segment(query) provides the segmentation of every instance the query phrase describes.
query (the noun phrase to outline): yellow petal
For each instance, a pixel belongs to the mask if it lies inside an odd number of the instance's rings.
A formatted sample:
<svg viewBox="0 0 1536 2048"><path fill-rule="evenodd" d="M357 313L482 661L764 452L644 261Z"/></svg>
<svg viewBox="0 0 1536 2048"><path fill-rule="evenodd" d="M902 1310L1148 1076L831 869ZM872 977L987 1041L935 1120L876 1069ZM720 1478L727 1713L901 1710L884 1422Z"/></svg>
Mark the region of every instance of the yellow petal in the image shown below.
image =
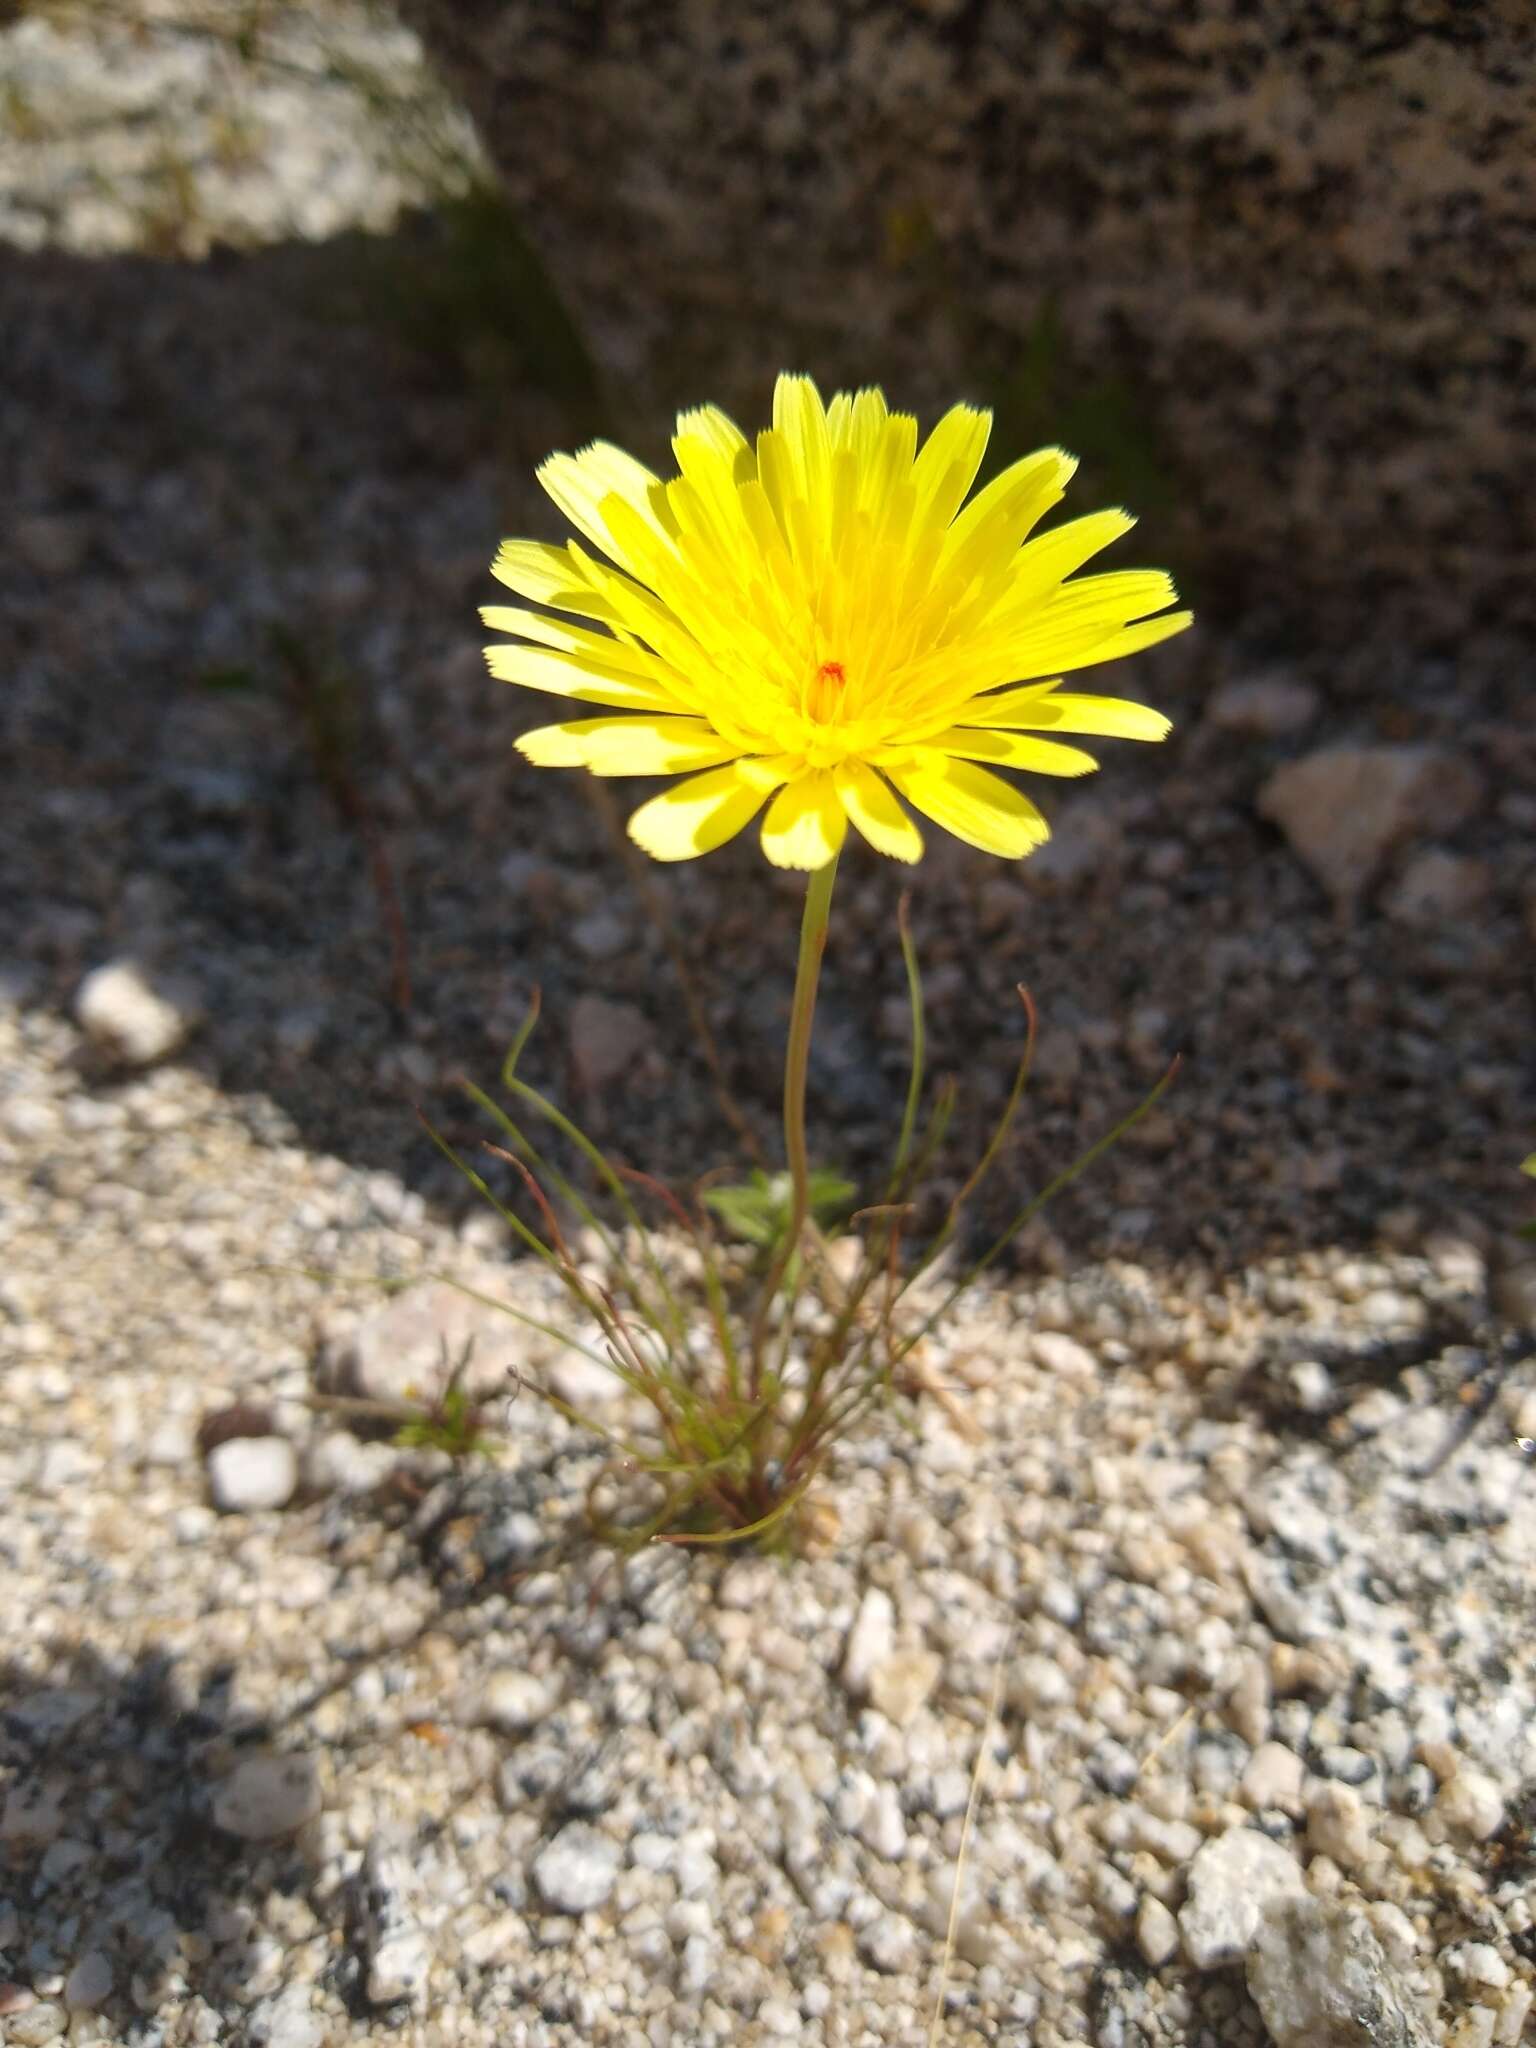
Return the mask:
<svg viewBox="0 0 1536 2048"><path fill-rule="evenodd" d="M948 528L974 481L988 441L992 420L991 413L957 404L938 422L918 455L911 477L917 496L915 528Z"/></svg>
<svg viewBox="0 0 1536 2048"><path fill-rule="evenodd" d="M1018 553L1012 570L1010 599L1047 590L1060 583L1136 524L1133 516L1121 508L1112 508L1069 521L1030 541Z"/></svg>
<svg viewBox="0 0 1536 2048"><path fill-rule="evenodd" d="M817 505L826 492L831 450L826 413L816 385L809 377L781 374L776 381L773 399L773 425L798 481L800 490L812 507Z"/></svg>
<svg viewBox="0 0 1536 2048"><path fill-rule="evenodd" d="M481 621L491 630L514 634L555 650L589 659L604 670L631 675L640 680L665 681L659 677L657 657L609 634L600 634L533 611L517 607L485 606L480 609Z"/></svg>
<svg viewBox="0 0 1536 2048"><path fill-rule="evenodd" d="M605 671L603 665L545 649L500 642L484 650L490 673L498 679L555 695L638 710L687 711L694 709L659 683Z"/></svg>
<svg viewBox="0 0 1536 2048"><path fill-rule="evenodd" d="M649 855L663 861L685 860L711 851L737 835L760 810L768 791L740 773L737 764L733 763L695 775L642 805L629 819L629 835Z"/></svg>
<svg viewBox="0 0 1536 2048"><path fill-rule="evenodd" d="M971 763L924 751L912 766L888 771L897 788L920 811L964 842L1005 858L1022 858L1049 836L1047 824L1036 807L1011 786L987 770Z"/></svg>
<svg viewBox="0 0 1536 2048"><path fill-rule="evenodd" d="M1057 702L1050 694L1058 685L1053 679L976 696L960 705L957 717L966 724L1029 729L1055 727L1057 723L1042 707Z"/></svg>
<svg viewBox="0 0 1536 2048"><path fill-rule="evenodd" d="M574 526L611 558L627 566L604 509L606 501L616 498L639 514L660 538L668 537L664 486L654 474L613 444L597 442L573 455L553 454L537 470L538 481Z"/></svg>
<svg viewBox="0 0 1536 2048"><path fill-rule="evenodd" d="M990 729L972 729L957 725L934 736L927 744L940 751L964 759L986 761L1001 766L1045 774L1074 777L1094 771L1100 764L1083 750L1036 737L1031 734Z"/></svg>
<svg viewBox="0 0 1536 2048"><path fill-rule="evenodd" d="M492 574L518 594L565 611L603 617L607 614L569 549L541 543L507 540L502 543L492 567Z"/></svg>
<svg viewBox="0 0 1536 2048"><path fill-rule="evenodd" d="M770 806L762 828L762 847L769 860L781 867L814 871L824 866L839 852L846 834L847 815L839 799L831 772L823 770L804 775L784 785Z"/></svg>
<svg viewBox="0 0 1536 2048"><path fill-rule="evenodd" d="M1041 449L1004 469L961 511L947 535L942 559L943 567L955 575L957 583L966 584L990 555L1010 559L1032 526L1060 499L1077 466L1076 459L1058 447Z"/></svg>
<svg viewBox="0 0 1536 2048"><path fill-rule="evenodd" d="M1133 701L1111 697L1065 693L1042 696L1028 715L988 721L1031 729L1097 735L1146 741L1161 741L1172 729L1170 720L1153 708ZM975 707L967 706L965 715L969 720Z"/></svg>
<svg viewBox="0 0 1536 2048"><path fill-rule="evenodd" d="M913 863L922 857L923 842L919 831L885 781L872 768L859 761L847 761L833 772L836 792L849 819L873 848L889 857Z"/></svg>
<svg viewBox="0 0 1536 2048"><path fill-rule="evenodd" d="M743 453L749 451L750 444L735 423L720 409L711 405L679 413L675 430L678 439L701 442L733 465ZM679 468L686 467L680 460Z"/></svg>
<svg viewBox="0 0 1536 2048"><path fill-rule="evenodd" d="M649 718L638 717L570 721L535 729L516 740L517 749L537 766L581 766L600 776L676 774L712 767L735 757L736 748L703 719L686 717Z"/></svg>

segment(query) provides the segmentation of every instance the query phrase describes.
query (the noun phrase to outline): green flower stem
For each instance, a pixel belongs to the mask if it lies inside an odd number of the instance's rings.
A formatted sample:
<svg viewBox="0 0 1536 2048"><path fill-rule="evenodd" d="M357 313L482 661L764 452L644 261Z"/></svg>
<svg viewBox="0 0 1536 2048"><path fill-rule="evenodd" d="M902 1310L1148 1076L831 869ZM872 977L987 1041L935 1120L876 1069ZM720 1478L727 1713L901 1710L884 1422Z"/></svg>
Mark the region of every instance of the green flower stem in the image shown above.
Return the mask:
<svg viewBox="0 0 1536 2048"><path fill-rule="evenodd" d="M810 875L804 905L797 970L786 1057L784 1092L784 1126L786 1161L791 1181L791 1211L788 1224L764 1287L754 1327L752 1349L752 1398L756 1401L760 1389L768 1319L774 1299L797 1252L810 1211L809 1164L805 1124L805 1102L810 1046L821 965L826 943L837 862L835 858Z"/></svg>

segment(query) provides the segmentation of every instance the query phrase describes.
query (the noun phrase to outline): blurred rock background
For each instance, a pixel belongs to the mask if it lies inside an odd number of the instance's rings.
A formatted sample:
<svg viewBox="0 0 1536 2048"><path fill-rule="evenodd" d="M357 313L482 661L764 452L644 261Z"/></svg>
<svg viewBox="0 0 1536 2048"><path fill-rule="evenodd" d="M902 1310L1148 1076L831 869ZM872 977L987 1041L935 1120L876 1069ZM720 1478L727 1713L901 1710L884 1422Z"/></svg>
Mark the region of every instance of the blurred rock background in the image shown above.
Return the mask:
<svg viewBox="0 0 1536 2048"><path fill-rule="evenodd" d="M1344 8L1271 0L919 0L677 7L666 0L406 0L406 10L474 113L516 206L605 364L656 401L687 385L753 407L780 361L847 383L879 377L925 408L963 390L998 404L1005 433L1070 440L1106 488L1152 516L1154 557L1174 554L1201 603L1268 619L1298 635L1430 633L1449 644L1497 614L1532 617L1531 358L1536 332L1536 15L1508 0L1375 0Z"/></svg>

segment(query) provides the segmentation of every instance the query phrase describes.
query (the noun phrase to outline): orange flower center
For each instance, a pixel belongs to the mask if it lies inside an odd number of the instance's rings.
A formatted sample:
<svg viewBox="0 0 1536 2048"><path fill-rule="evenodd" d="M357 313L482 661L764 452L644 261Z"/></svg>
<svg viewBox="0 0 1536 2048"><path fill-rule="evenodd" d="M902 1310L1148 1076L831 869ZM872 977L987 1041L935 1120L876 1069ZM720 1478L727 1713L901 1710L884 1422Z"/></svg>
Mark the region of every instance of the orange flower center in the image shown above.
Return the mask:
<svg viewBox="0 0 1536 2048"><path fill-rule="evenodd" d="M836 661L825 661L819 667L807 690L804 705L805 715L816 724L829 724L835 722L841 714L847 679L843 663Z"/></svg>

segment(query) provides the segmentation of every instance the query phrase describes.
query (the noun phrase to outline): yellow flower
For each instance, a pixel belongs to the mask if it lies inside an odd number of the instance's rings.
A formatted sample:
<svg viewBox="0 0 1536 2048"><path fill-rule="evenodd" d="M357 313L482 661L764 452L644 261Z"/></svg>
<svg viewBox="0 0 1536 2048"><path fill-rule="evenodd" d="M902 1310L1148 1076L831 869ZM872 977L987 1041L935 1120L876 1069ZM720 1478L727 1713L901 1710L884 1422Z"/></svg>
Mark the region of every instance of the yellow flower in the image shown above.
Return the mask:
<svg viewBox="0 0 1536 2048"><path fill-rule="evenodd" d="M809 378L779 377L771 426L752 443L716 408L682 413L672 445L680 474L666 483L611 443L551 457L538 472L543 486L591 546L504 542L493 569L499 580L546 610L486 607L484 623L519 639L486 650L494 676L610 711L532 730L517 743L535 765L584 767L598 775L685 775L631 816L631 836L658 860L705 854L740 832L767 802L762 848L777 866L816 870L839 853L849 822L881 853L915 862L924 843L904 803L970 844L1004 857L1024 856L1049 835L1039 810L994 767L1076 777L1098 764L1059 734L1161 740L1170 722L1137 702L1061 692L1061 674L1148 648L1189 624L1164 571L1130 570L1064 580L1134 523L1124 511L1106 510L1025 538L1061 497L1076 462L1055 447L1026 456L965 503L987 443L991 415L962 405L944 415L919 452L915 419L889 410L879 390L836 395L826 407ZM550 610L595 623L569 625Z"/></svg>

